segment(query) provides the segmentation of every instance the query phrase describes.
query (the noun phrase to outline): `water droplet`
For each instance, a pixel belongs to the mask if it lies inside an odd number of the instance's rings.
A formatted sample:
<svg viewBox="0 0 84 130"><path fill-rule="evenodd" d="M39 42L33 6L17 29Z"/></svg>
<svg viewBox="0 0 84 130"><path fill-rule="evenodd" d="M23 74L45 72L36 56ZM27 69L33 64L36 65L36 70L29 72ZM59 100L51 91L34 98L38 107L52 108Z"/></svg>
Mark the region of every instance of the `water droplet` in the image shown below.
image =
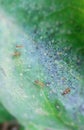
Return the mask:
<svg viewBox="0 0 84 130"><path fill-rule="evenodd" d="M60 107L58 105L55 107L59 110Z"/></svg>
<svg viewBox="0 0 84 130"><path fill-rule="evenodd" d="M20 73L20 76L23 76L23 73Z"/></svg>

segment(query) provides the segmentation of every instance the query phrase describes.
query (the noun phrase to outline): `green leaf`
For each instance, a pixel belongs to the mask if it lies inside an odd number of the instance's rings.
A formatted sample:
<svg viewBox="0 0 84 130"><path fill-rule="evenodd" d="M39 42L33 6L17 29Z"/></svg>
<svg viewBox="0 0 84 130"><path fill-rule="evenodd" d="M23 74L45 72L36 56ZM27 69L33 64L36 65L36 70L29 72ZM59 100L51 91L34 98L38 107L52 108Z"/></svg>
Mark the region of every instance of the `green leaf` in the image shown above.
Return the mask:
<svg viewBox="0 0 84 130"><path fill-rule="evenodd" d="M0 123L2 123L8 121L14 120L14 119L3 106L4 105L0 104Z"/></svg>
<svg viewBox="0 0 84 130"><path fill-rule="evenodd" d="M16 0L10 1L0 0L1 9L0 10L0 35L1 39L0 46L0 101L9 112L11 114L25 127L25 130L68 130L83 130L84 126L83 124L84 118L84 86L83 88L84 82L83 80L84 76L84 35L84 23L83 25L84 17L83 13L84 5L83 0L80 1L76 0L71 1L63 0L33 0ZM70 89L70 93L63 95L62 93L68 88ZM17 57L16 52L20 54ZM23 47L15 47L20 45Z"/></svg>

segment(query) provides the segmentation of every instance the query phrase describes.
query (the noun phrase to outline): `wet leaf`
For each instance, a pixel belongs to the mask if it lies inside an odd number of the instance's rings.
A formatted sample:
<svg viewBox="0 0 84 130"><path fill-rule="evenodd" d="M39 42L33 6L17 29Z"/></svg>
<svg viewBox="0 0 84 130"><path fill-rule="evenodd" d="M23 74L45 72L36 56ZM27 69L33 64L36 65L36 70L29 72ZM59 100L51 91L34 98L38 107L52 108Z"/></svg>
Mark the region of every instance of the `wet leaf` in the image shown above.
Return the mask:
<svg viewBox="0 0 84 130"><path fill-rule="evenodd" d="M1 5L0 14L0 49L0 101L4 106L25 128L25 130L60 130L83 130L84 126L83 124L84 118L84 86L83 88L84 80L83 82L84 74L84 61L83 63L84 55L84 42L84 23L83 25L84 17L84 4L83 0L80 1L76 0L71 1L63 0L64 1L58 0L25 0L17 0L10 1L0 0L0 7ZM71 91L63 96L62 93L68 88ZM17 56L16 52L21 55Z"/></svg>

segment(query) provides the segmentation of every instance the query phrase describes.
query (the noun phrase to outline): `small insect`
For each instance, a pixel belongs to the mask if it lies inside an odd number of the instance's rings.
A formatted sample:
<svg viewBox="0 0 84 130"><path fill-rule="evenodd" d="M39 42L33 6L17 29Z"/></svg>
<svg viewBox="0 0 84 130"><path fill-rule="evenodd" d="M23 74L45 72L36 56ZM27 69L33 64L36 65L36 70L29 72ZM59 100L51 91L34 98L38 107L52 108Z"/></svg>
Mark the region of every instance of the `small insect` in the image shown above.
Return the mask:
<svg viewBox="0 0 84 130"><path fill-rule="evenodd" d="M42 81L36 80L35 79L35 84L41 87L44 87L45 85Z"/></svg>
<svg viewBox="0 0 84 130"><path fill-rule="evenodd" d="M23 45L16 45L16 48L23 48Z"/></svg>
<svg viewBox="0 0 84 130"><path fill-rule="evenodd" d="M17 52L14 52L13 56L16 57L21 55L21 53L16 51Z"/></svg>
<svg viewBox="0 0 84 130"><path fill-rule="evenodd" d="M62 95L66 95L66 94L70 93L71 89L70 91L70 88L66 88L62 94Z"/></svg>

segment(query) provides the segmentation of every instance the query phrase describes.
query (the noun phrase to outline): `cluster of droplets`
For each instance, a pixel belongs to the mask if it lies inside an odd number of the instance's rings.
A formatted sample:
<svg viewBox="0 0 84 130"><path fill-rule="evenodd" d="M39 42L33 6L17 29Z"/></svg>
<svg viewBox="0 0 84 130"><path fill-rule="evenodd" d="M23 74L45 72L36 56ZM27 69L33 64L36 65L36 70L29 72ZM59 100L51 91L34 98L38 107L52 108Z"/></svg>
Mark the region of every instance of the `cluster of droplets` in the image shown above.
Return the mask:
<svg viewBox="0 0 84 130"><path fill-rule="evenodd" d="M26 56L21 50L21 62L18 62L17 57L16 60L13 58L14 61L16 61L15 65L15 69L20 67L21 67L21 63L23 65L21 70L22 71L17 70L15 70L19 72L20 79L21 81L22 82L27 79L27 83L30 82L28 83L32 82L32 86L34 85L33 90L35 86L35 82L38 86L43 84L42 83L40 80L43 80L45 85L49 91L49 94L47 94L48 98L51 102L55 102L58 99L62 102L66 109L70 109L73 114L74 108L81 106L81 112L84 113L83 104L82 106L80 105L82 104L78 103L79 99L81 103L82 101L82 99L80 97L79 92L81 87L80 86L80 75L74 71L72 67L72 70L67 64L70 60L74 59L70 56L72 56L72 46L68 46L69 44L66 46L63 45L72 41L69 41L59 37L59 35L63 36L61 35L67 34L69 37L72 33L72 31L70 30L66 30L62 21L61 23L60 20L50 26L51 20L49 19L49 25L46 21L46 16L48 19L51 14L52 17L55 12L53 14L54 9L56 9L55 5L53 4L51 7L51 9L47 9L48 11L45 10L46 8L42 12L40 11L44 9L40 6L39 5L39 9L35 7L38 6L35 4L31 6L29 7L31 8L24 8L27 9L23 11L23 15L24 14L26 13L32 21L31 23L35 23L34 25L35 27L34 34L35 32L35 37L34 37L38 43L32 42L34 41L29 39L24 38L24 40L21 40L21 37L23 37L22 35L18 41L24 43L24 48L26 48L25 50L23 49L26 53ZM21 88L24 87L24 82L22 87L17 89L18 90L17 94L19 95L19 91L23 93L20 94L20 96L23 95L23 99L26 98L28 98L28 96L26 97ZM70 93L64 96L63 97L62 92L68 87L69 87L71 91ZM39 108L35 110L36 114L48 114L40 108ZM34 107L37 108L35 107L39 106L37 101L35 105L34 106L31 102L31 108L34 112ZM55 108L58 110L60 110L60 105L55 103ZM44 27L40 30L39 31L36 24L37 22L38 25L38 21L40 21L39 28ZM43 96L44 97L43 93L40 92L40 94L38 94L38 99L40 96L41 100ZM35 100L35 95L32 95L32 102L34 102ZM24 117L28 119L28 117L27 113L24 113ZM33 119L33 115L29 115L31 120ZM42 71L40 67L44 68L44 74ZM40 20L44 19L44 23ZM80 60L79 59L78 62L78 66L80 62ZM25 88L25 92L26 90L28 86L25 86L26 89ZM22 22L25 23L26 19ZM21 9L20 11L22 11L22 9L23 8L18 8ZM36 83L35 81L39 80ZM24 65L27 67L23 67ZM2 68L3 74L4 72ZM30 89L31 91L32 93L32 89ZM31 0L30 3L32 3ZM27 74L31 73L30 74L30 75ZM27 109L26 109L27 111L29 110ZM25 2L24 5L25 7ZM58 10L60 13L59 9ZM33 18L31 17L34 16ZM15 53L14 56L16 55ZM46 29L45 27L46 25ZM45 43L44 41L45 39ZM44 75L45 73L45 77ZM72 107L71 105L72 103Z"/></svg>

